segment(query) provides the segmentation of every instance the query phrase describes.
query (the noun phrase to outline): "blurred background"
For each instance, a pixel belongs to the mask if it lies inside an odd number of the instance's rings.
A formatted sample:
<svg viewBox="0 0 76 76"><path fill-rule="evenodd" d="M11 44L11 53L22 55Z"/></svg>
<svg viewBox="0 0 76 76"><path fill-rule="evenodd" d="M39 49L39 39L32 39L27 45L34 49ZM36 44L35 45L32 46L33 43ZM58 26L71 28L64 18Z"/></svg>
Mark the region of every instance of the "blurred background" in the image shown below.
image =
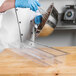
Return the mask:
<svg viewBox="0 0 76 76"><path fill-rule="evenodd" d="M51 35L47 37L40 37L35 40L44 44L47 44L49 46L54 46L54 47L58 46L56 47L61 46L76 46L76 25L62 25L60 21L59 19L59 22L55 30L52 34L53 35ZM55 8L58 10L59 14L59 17L63 11L63 7L64 9L66 5L75 5L76 4L76 0L40 0L41 5L44 10L46 10L52 2L53 3L54 3Z"/></svg>
<svg viewBox="0 0 76 76"><path fill-rule="evenodd" d="M55 30L52 34L53 35L51 35L47 37L39 37L35 40L41 43L46 44L49 46L57 47L60 46L58 47L63 46L76 46L76 25L62 25L60 21L60 19ZM75 5L76 4L76 0L40 0L41 6L45 11L49 6L51 3L54 3L55 8L57 9L59 13L59 18L60 16L63 11L63 7L64 9L66 5ZM1 16L0 14L0 28L1 26L2 14Z"/></svg>

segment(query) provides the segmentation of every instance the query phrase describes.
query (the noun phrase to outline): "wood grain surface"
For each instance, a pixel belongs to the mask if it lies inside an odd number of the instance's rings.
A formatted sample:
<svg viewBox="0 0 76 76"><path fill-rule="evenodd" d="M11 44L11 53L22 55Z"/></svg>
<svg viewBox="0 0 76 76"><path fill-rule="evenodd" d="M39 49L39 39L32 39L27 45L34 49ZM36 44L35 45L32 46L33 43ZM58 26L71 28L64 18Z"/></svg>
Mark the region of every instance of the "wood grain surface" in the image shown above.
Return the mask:
<svg viewBox="0 0 76 76"><path fill-rule="evenodd" d="M69 54L65 56L65 61L64 59L63 63L56 64L52 66L45 67L38 64L34 62L33 62L30 60L19 55L15 53L10 50L6 49L6 50L0 53L0 76L76 76L76 47L55 47L58 49L68 52Z"/></svg>

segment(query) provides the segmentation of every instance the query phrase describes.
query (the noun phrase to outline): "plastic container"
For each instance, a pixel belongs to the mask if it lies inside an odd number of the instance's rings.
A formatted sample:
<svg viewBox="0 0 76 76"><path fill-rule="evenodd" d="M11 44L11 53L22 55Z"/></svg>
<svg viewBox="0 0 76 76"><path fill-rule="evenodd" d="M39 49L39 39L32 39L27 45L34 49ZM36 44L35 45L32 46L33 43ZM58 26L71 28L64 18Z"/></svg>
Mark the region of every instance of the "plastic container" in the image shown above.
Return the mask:
<svg viewBox="0 0 76 76"><path fill-rule="evenodd" d="M40 43L31 41L27 41L24 43L19 43L13 44L10 46L12 51L26 58L28 58L35 62L44 66L50 66L56 63L61 63L63 60L60 59L60 57L64 58L67 53L68 55L68 53L60 50L54 49L56 48L49 47Z"/></svg>

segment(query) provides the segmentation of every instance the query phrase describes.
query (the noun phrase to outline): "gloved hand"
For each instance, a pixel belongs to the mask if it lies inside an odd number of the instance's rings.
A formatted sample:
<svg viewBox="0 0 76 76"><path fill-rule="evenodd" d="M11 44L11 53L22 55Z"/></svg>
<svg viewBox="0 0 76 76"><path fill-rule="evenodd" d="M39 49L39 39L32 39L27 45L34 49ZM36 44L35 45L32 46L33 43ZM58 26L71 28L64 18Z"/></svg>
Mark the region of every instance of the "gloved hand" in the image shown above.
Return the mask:
<svg viewBox="0 0 76 76"><path fill-rule="evenodd" d="M36 11L38 10L38 5L40 8L40 5L38 1L36 0L15 0L15 7L18 8L16 7L26 8L30 8L31 10Z"/></svg>
<svg viewBox="0 0 76 76"><path fill-rule="evenodd" d="M36 21L34 21L36 25L37 24L40 24L42 21L42 15L38 15L40 16L36 16L34 20Z"/></svg>

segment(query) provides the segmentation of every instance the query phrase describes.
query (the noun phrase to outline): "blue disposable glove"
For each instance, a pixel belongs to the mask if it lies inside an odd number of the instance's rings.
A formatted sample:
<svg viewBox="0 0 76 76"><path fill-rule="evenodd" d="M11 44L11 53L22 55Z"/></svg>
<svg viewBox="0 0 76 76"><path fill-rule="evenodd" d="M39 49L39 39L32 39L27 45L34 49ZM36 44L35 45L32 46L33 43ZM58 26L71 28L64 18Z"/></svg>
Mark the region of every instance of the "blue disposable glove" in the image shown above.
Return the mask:
<svg viewBox="0 0 76 76"><path fill-rule="evenodd" d="M36 16L35 19L35 24L40 24L42 21L42 15L38 15L40 16Z"/></svg>
<svg viewBox="0 0 76 76"><path fill-rule="evenodd" d="M37 11L38 9L38 5L40 8L40 5L38 1L36 0L15 0L15 8L19 7L22 8L29 8L34 11Z"/></svg>

